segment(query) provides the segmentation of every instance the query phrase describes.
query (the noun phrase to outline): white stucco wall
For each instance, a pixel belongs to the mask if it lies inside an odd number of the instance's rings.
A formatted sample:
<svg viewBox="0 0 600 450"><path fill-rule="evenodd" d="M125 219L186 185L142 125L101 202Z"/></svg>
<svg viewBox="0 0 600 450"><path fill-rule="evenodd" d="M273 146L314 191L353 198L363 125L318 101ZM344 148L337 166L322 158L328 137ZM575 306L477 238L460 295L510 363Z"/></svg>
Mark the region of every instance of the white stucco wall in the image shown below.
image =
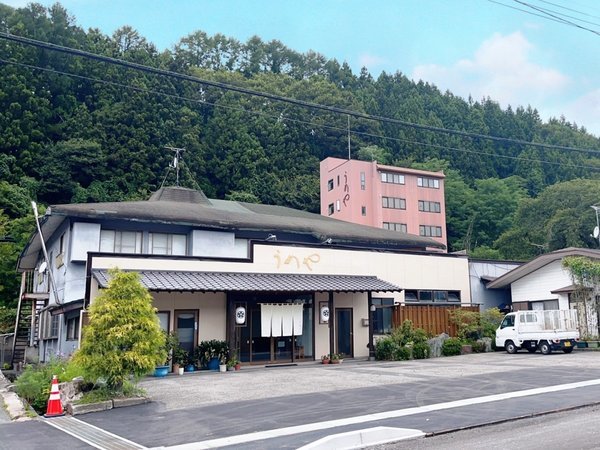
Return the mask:
<svg viewBox="0 0 600 450"><path fill-rule="evenodd" d="M571 285L573 282L569 272L562 267L562 260L557 260L517 280L511 284L512 302L519 302L549 300L555 299L559 300L559 309L569 309L568 301L565 296L560 296L557 294L552 294L551 291L556 290Z"/></svg>
<svg viewBox="0 0 600 450"><path fill-rule="evenodd" d="M197 338L198 342L205 340L215 339L224 340L226 337L226 293L181 293L153 292L154 306L161 311L170 311L170 320L169 329L173 330L175 326L174 321L174 310L198 310L198 321Z"/></svg>
<svg viewBox="0 0 600 450"><path fill-rule="evenodd" d="M122 269L133 270L216 271L254 273L277 273L363 275L377 276L404 289L456 290L461 292L462 303L470 303L469 271L467 258L438 255L403 254L353 250L266 245L254 245L254 260L246 262L216 261L203 261L190 259L144 258L132 258L108 256L95 257L93 261L93 268L106 268L118 267ZM403 302L403 292L384 295Z"/></svg>

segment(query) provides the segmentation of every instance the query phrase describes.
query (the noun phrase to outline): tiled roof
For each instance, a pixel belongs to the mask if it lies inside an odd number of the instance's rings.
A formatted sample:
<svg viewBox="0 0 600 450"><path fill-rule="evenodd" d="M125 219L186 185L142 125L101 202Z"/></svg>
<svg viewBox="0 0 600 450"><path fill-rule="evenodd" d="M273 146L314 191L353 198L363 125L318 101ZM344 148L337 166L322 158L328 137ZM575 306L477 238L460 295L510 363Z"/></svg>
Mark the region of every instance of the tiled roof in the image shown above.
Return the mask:
<svg viewBox="0 0 600 450"><path fill-rule="evenodd" d="M373 276L294 274L238 273L226 272L192 272L170 271L139 271L140 279L143 285L151 291L194 291L213 292L246 291L295 292L304 292L308 291L323 292L331 291L344 292L362 292L373 291L377 292L394 291L401 291L402 288ZM92 274L102 288L107 287L110 277L107 269L93 269Z"/></svg>

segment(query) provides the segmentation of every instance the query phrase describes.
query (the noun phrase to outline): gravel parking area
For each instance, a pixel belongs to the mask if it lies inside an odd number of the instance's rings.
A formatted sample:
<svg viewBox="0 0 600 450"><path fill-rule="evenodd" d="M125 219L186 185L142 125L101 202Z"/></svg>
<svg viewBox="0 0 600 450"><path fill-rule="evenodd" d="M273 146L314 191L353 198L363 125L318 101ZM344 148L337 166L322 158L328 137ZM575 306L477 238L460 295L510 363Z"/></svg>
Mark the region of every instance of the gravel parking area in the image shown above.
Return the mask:
<svg viewBox="0 0 600 450"><path fill-rule="evenodd" d="M173 410L239 401L358 388L407 383L427 379L434 384L436 379L457 378L468 376L487 376L497 373L500 380L502 373L522 369L567 368L574 371L578 370L599 369L600 377L600 352L578 351L571 354L554 353L549 355L522 353L511 355L504 352L488 353L402 362L374 362L362 360L346 360L340 365L322 365L316 362L306 363L293 366L267 368L263 366L243 367L240 371L223 373L202 371L182 375L170 375L165 378L146 378L139 385L146 390L149 397L167 410Z"/></svg>

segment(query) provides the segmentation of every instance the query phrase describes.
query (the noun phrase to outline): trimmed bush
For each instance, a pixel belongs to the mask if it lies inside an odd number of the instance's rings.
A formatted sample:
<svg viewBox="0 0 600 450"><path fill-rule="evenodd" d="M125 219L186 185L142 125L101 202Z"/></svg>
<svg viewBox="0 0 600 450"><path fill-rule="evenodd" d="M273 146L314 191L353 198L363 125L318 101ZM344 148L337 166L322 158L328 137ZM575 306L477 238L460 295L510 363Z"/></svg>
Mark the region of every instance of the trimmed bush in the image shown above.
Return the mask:
<svg viewBox="0 0 600 450"><path fill-rule="evenodd" d="M442 348L442 355L447 356L453 356L460 355L461 353L462 341L457 338L449 338L443 343Z"/></svg>
<svg viewBox="0 0 600 450"><path fill-rule="evenodd" d="M430 357L431 350L429 344L426 342L418 342L413 345L412 350L412 355L414 359L426 359Z"/></svg>
<svg viewBox="0 0 600 450"><path fill-rule="evenodd" d="M391 335L386 337L378 340L375 347L375 355L377 360L393 360L395 354L398 347L397 343L391 338Z"/></svg>

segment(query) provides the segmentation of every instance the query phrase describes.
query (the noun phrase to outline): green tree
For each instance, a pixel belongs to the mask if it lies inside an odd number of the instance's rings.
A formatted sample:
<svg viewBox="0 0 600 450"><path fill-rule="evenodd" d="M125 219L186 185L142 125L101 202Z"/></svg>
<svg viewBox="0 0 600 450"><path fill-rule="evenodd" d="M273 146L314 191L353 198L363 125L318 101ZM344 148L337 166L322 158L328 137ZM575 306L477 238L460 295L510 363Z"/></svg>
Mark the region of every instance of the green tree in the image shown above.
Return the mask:
<svg viewBox="0 0 600 450"><path fill-rule="evenodd" d="M133 272L122 272L114 268L110 273L111 279L108 286L94 301L90 308L90 324L84 328L81 348L75 353L75 359L93 378L104 378L111 389L120 390L129 376L140 377L148 373L166 360L165 337L161 330L155 308L152 305L152 298L147 289L140 283L138 274Z"/></svg>

